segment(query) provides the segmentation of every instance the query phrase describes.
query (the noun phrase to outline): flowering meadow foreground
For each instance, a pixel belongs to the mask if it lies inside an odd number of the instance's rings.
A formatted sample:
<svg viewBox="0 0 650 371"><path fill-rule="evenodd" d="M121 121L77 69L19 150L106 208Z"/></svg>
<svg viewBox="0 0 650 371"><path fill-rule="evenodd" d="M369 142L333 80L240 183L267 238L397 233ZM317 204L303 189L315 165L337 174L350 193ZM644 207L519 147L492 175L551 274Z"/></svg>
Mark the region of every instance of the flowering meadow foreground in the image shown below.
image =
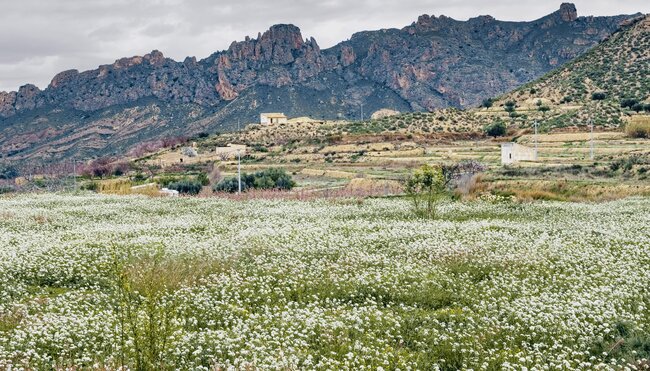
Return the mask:
<svg viewBox="0 0 650 371"><path fill-rule="evenodd" d="M650 199L632 199L600 204L548 203L525 204L477 202L444 204L436 220L413 218L408 202L401 200L246 201L240 202L217 199L161 199L83 195L33 195L0 199L0 369L117 369L369 369L429 370L434 369L598 369L647 368L650 346Z"/></svg>

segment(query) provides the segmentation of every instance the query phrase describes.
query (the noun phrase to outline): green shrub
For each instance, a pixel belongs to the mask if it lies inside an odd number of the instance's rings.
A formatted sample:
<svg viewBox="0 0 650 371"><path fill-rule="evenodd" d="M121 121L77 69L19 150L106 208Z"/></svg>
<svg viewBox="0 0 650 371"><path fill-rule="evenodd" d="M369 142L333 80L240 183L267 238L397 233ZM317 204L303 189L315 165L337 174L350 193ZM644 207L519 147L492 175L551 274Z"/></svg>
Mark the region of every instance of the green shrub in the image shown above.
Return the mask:
<svg viewBox="0 0 650 371"><path fill-rule="evenodd" d="M489 136L493 137L497 137L504 136L507 132L507 127L505 123L501 121L497 121L489 125L484 128L484 132Z"/></svg>
<svg viewBox="0 0 650 371"><path fill-rule="evenodd" d="M482 101L481 107L487 108L491 108L493 106L493 102L494 103L492 98L487 98Z"/></svg>
<svg viewBox="0 0 650 371"><path fill-rule="evenodd" d="M0 185L0 194L6 194L15 192L15 188L13 186L7 185Z"/></svg>
<svg viewBox="0 0 650 371"><path fill-rule="evenodd" d="M169 184L167 188L172 189L170 190L175 190L182 194L188 194L195 195L199 193L202 188L202 184L198 181L185 179L180 181Z"/></svg>
<svg viewBox="0 0 650 371"><path fill-rule="evenodd" d="M506 102L505 103L505 111L511 113L515 111L516 103L513 101L508 101Z"/></svg>
<svg viewBox="0 0 650 371"><path fill-rule="evenodd" d="M605 92L599 91L600 92L596 92L592 93L592 100L604 100L607 98L607 94Z"/></svg>
<svg viewBox="0 0 650 371"><path fill-rule="evenodd" d="M225 178L218 183L213 186L213 191L216 192L237 193L238 189L238 177L228 177L230 178ZM244 176L242 176L242 191L246 191L246 183L244 180Z"/></svg>
<svg viewBox="0 0 650 371"><path fill-rule="evenodd" d="M81 185L80 189L83 190L96 192L98 190L99 186L100 185L96 182L89 182Z"/></svg>
<svg viewBox="0 0 650 371"><path fill-rule="evenodd" d="M207 174L202 172L198 175L197 175L196 179L202 186L206 186L210 184L210 180Z"/></svg>
<svg viewBox="0 0 650 371"><path fill-rule="evenodd" d="M181 178L172 176L161 176L160 178L156 178L156 183L157 183L162 187L168 187L170 183L171 184L177 182L181 180Z"/></svg>
<svg viewBox="0 0 650 371"><path fill-rule="evenodd" d="M623 108L628 108L632 109L634 106L639 104L639 102L637 99L631 98L625 98L621 100L620 106Z"/></svg>
<svg viewBox="0 0 650 371"><path fill-rule="evenodd" d="M432 218L436 216L436 205L446 192L445 177L441 168L424 164L411 175L407 179L405 183L405 189L407 194L412 200L414 211L417 216Z"/></svg>
<svg viewBox="0 0 650 371"><path fill-rule="evenodd" d="M9 165L0 165L0 179L6 179L4 180L13 179L19 176L19 173L17 169L13 166Z"/></svg>
<svg viewBox="0 0 650 371"><path fill-rule="evenodd" d="M296 184L288 173L283 169L275 168L271 168L251 174L242 173L241 182L242 192L252 189L266 189L291 190ZM213 187L213 192L223 192L234 193L239 190L239 182L237 177L230 177L224 179Z"/></svg>

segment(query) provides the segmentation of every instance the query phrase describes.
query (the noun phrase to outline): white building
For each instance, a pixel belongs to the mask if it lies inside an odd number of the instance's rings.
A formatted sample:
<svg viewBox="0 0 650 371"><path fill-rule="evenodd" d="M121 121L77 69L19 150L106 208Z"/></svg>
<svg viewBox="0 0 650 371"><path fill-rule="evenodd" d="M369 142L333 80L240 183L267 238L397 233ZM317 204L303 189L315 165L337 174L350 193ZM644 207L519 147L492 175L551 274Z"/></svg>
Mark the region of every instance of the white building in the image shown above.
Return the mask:
<svg viewBox="0 0 650 371"><path fill-rule="evenodd" d="M287 116L282 113L262 113L260 116L260 124L265 125L280 124L284 124L288 122L288 120Z"/></svg>
<svg viewBox="0 0 650 371"><path fill-rule="evenodd" d="M522 161L537 161L537 154L534 148L532 148L517 144L517 143L510 142L508 143L503 143L501 146L501 164L504 165L516 163Z"/></svg>

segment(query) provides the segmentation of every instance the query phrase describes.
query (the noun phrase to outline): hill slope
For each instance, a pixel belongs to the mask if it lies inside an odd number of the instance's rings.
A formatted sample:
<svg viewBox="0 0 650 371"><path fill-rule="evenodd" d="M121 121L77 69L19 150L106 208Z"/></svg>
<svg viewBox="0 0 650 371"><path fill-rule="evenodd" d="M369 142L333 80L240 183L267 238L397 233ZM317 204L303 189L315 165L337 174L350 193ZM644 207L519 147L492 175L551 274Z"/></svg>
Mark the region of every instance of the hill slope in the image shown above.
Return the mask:
<svg viewBox="0 0 650 371"><path fill-rule="evenodd" d="M308 115L325 118L356 118L362 103L367 113L386 107L405 112L450 107L469 107L488 97L504 93L538 77L584 52L607 37L632 16L600 17L579 17L573 4L563 4L558 11L533 22L504 22L485 16L462 22L447 17L423 16L411 25L400 30L394 29L357 33L349 40L323 51L314 39L304 40L298 28L291 25L278 25L256 38L233 43L228 50L216 53L203 60L188 58L182 62L172 61L156 51L141 57L125 58L91 71L65 71L56 76L44 91L32 85L22 86L18 92L0 93L0 154L13 160L55 160L72 156L84 157L122 152L140 142L176 135L191 135L204 131L211 132L236 128L237 121L254 122L262 111L283 111L292 116Z"/></svg>
<svg viewBox="0 0 650 371"><path fill-rule="evenodd" d="M541 78L499 98L492 110L503 111L506 102L510 101L516 103L516 112L534 117L548 127L585 125L592 120L596 125L617 126L623 123L627 117L641 111L650 110L650 15L628 22L623 29L575 60ZM543 114L544 109L539 107L548 107L548 111Z"/></svg>

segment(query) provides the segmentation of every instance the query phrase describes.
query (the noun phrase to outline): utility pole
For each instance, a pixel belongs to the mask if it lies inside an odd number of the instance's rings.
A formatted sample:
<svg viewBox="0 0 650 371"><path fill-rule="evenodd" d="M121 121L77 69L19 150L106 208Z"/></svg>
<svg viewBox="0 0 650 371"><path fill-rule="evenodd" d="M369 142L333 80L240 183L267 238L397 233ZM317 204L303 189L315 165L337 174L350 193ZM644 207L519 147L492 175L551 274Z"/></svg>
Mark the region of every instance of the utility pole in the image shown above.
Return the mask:
<svg viewBox="0 0 650 371"><path fill-rule="evenodd" d="M593 162L594 158L594 129L593 120L590 120L590 158Z"/></svg>
<svg viewBox="0 0 650 371"><path fill-rule="evenodd" d="M363 103L361 103L361 104L361 120L362 122L364 118Z"/></svg>
<svg viewBox="0 0 650 371"><path fill-rule="evenodd" d="M534 153L535 159L537 162L538 158L538 125L537 121L534 121Z"/></svg>
<svg viewBox="0 0 650 371"><path fill-rule="evenodd" d="M76 192L77 188L76 169L76 160L74 159L72 160L73 164L73 175L74 189Z"/></svg>
<svg viewBox="0 0 650 371"><path fill-rule="evenodd" d="M238 160L238 192L240 195L242 191L241 176L241 160L240 151L238 148L237 152Z"/></svg>

